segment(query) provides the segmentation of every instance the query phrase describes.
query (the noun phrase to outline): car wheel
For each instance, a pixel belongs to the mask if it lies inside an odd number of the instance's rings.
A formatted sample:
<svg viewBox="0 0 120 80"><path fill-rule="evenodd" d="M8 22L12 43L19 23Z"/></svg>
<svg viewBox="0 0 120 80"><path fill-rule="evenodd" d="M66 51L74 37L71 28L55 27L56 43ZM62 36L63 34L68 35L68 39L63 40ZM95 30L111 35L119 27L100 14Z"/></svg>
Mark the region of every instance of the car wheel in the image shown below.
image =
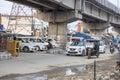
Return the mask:
<svg viewBox="0 0 120 80"><path fill-rule="evenodd" d="M99 58L99 52L97 52L96 57Z"/></svg>
<svg viewBox="0 0 120 80"><path fill-rule="evenodd" d="M40 47L38 46L36 46L37 50L40 51Z"/></svg>
<svg viewBox="0 0 120 80"><path fill-rule="evenodd" d="M88 54L88 59L91 59L91 54Z"/></svg>
<svg viewBox="0 0 120 80"><path fill-rule="evenodd" d="M24 47L23 50L25 52L29 52L29 48L28 47Z"/></svg>
<svg viewBox="0 0 120 80"><path fill-rule="evenodd" d="M82 51L82 56L85 56L85 50Z"/></svg>
<svg viewBox="0 0 120 80"><path fill-rule="evenodd" d="M105 49L103 53L106 53Z"/></svg>
<svg viewBox="0 0 120 80"><path fill-rule="evenodd" d="M70 54L65 54L68 56L70 56Z"/></svg>

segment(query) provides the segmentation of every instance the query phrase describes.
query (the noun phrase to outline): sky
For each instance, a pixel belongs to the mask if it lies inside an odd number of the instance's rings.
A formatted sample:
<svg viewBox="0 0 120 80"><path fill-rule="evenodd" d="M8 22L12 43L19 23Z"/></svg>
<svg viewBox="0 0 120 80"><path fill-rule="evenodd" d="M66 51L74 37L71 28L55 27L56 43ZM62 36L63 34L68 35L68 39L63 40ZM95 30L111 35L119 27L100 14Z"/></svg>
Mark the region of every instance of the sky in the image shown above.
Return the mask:
<svg viewBox="0 0 120 80"><path fill-rule="evenodd" d="M0 4L1 2L0 7L0 13L10 13L11 12L12 4L11 2L3 0L0 0Z"/></svg>

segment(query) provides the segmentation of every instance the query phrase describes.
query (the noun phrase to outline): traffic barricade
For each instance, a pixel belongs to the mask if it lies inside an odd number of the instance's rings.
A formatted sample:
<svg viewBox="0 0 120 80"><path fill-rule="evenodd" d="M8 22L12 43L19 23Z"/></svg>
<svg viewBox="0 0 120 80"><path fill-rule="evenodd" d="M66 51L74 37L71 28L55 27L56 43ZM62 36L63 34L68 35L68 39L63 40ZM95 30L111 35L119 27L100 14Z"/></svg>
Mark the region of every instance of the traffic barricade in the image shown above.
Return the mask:
<svg viewBox="0 0 120 80"><path fill-rule="evenodd" d="M11 53L13 57L14 56L16 56L14 57L19 56L20 48L20 42L17 40L7 40L7 51Z"/></svg>

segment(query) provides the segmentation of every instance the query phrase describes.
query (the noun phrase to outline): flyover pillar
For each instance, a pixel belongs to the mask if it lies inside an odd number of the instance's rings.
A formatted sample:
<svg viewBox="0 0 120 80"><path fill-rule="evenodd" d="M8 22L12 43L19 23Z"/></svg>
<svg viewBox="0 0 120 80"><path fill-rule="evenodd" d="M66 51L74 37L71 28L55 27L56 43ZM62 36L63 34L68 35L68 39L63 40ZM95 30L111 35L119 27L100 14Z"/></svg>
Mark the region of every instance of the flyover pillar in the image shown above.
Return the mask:
<svg viewBox="0 0 120 80"><path fill-rule="evenodd" d="M120 28L118 27L114 27L113 30L118 33L120 34Z"/></svg>
<svg viewBox="0 0 120 80"><path fill-rule="evenodd" d="M65 22L55 23L51 23L50 21L48 31L48 37L59 40L62 40L66 38L67 36L66 37L67 32L65 31L67 31L67 27Z"/></svg>
<svg viewBox="0 0 120 80"><path fill-rule="evenodd" d="M78 10L72 11L74 10L71 11L57 11L47 12L37 11L37 15L34 15L39 19L41 19L45 21L49 22L48 35L50 37L55 38L59 40L61 40L59 39L65 40L66 37L64 36L67 35L67 23L70 22L80 19L82 19L82 15L81 12L80 14Z"/></svg>

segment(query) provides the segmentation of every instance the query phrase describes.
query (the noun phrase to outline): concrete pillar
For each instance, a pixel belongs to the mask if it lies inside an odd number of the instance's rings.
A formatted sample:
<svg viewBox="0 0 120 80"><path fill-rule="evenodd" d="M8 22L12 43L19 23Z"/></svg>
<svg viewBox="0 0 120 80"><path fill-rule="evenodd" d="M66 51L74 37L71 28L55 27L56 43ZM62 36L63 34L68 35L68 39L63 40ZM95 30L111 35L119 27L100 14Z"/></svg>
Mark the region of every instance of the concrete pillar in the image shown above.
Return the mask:
<svg viewBox="0 0 120 80"><path fill-rule="evenodd" d="M66 24L69 22L76 21L74 20L82 19L82 17L81 13L77 10L73 11L74 10L70 11L55 11L47 12L37 11L37 14L34 15L39 19L43 19L42 20L49 22L49 27L48 31L49 29L48 35L49 37L58 39L61 40L59 39L66 40L65 34L67 34L66 29L67 28Z"/></svg>
<svg viewBox="0 0 120 80"><path fill-rule="evenodd" d="M67 32L66 28L67 29L66 23L64 22L60 22L62 23L49 23L48 36L48 37L59 40L63 40L63 41L68 37L65 37L67 33L66 30Z"/></svg>
<svg viewBox="0 0 120 80"><path fill-rule="evenodd" d="M118 33L120 34L120 28L118 27L114 27L113 30Z"/></svg>

